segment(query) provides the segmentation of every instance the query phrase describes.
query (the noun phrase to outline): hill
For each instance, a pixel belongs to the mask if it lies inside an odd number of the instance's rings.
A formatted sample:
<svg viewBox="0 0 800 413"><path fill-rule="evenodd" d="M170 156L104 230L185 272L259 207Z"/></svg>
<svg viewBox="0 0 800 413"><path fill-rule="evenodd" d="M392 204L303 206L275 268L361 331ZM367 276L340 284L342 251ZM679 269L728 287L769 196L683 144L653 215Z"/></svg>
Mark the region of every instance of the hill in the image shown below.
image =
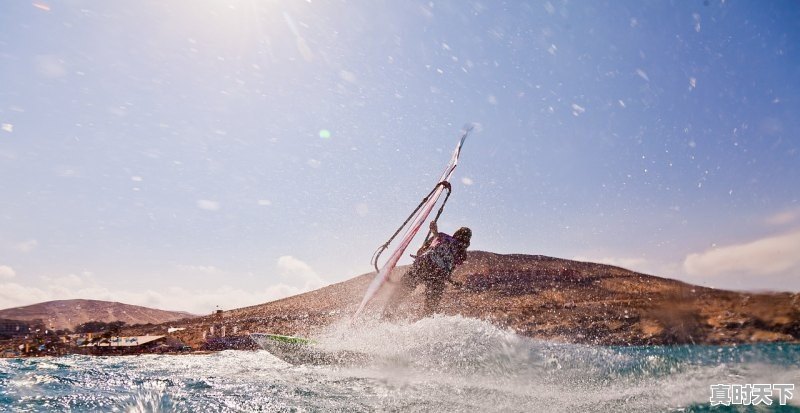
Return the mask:
<svg viewBox="0 0 800 413"><path fill-rule="evenodd" d="M461 289L447 287L440 312L488 320L529 337L568 342L614 345L680 344L727 344L770 341L800 341L800 294L782 293L744 293L700 287L674 280L639 273L613 266L534 255L504 255L471 250L465 264L457 269L453 278L465 284ZM317 329L350 318L374 274L365 274L349 280L306 293L259 305L227 311L221 314L195 318L179 324L187 329L176 334L179 338L195 347L210 335L220 335L223 330L229 335L251 332L269 332L294 335L310 335ZM423 293L420 286L400 309L414 319L421 312ZM367 308L379 310L386 297L380 297Z"/></svg>
<svg viewBox="0 0 800 413"><path fill-rule="evenodd" d="M95 300L73 299L75 300L59 300L0 310L0 318L27 321L41 319L47 328L58 329L73 328L78 325L90 321L101 321L105 322L122 321L129 325L151 323L156 324L195 316L185 312L168 311L121 303Z"/></svg>

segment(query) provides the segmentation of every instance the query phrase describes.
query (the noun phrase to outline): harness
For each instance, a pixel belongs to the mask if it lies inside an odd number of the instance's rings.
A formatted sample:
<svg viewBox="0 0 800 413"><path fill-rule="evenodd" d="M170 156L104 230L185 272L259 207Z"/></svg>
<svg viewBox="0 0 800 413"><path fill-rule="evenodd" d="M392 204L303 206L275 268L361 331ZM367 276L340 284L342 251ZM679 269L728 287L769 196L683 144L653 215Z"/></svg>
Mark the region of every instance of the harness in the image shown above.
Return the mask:
<svg viewBox="0 0 800 413"><path fill-rule="evenodd" d="M452 272L456 264L456 257L461 247L459 241L449 235L440 233L437 237L434 238L427 250L420 254L419 259L425 259L448 273Z"/></svg>

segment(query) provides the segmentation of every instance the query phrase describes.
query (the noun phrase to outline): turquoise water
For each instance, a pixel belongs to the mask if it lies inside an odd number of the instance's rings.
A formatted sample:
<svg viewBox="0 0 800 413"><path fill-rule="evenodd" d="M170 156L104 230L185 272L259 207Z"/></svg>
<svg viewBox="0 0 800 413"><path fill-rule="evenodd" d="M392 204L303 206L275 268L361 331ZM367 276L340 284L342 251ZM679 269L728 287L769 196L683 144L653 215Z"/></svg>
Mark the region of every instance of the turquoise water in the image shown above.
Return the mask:
<svg viewBox="0 0 800 413"><path fill-rule="evenodd" d="M292 366L264 352L229 351L202 355L154 355L107 357L72 356L30 359L0 359L0 411L31 412L55 411L170 412L323 411L614 411L800 411L800 345L753 345L733 347L692 346L670 347L602 347L554 343L528 339L478 320L455 317L437 317L410 324L377 324L354 331L335 327L316 336L326 349L366 352L376 357L367 366ZM709 408L710 385L719 383L734 384L763 383L790 383L796 386L795 396L788 405L745 409Z"/></svg>

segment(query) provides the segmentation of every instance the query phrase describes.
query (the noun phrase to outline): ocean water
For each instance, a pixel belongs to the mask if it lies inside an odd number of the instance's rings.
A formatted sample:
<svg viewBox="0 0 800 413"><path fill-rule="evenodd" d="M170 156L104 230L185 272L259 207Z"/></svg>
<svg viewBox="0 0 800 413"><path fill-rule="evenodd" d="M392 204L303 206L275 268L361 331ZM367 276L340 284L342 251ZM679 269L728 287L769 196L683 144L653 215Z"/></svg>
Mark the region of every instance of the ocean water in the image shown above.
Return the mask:
<svg viewBox="0 0 800 413"><path fill-rule="evenodd" d="M82 412L238 412L261 411L518 411L535 412L800 411L800 345L752 345L732 347L694 346L666 347L609 347L563 344L529 339L478 320L456 317L435 317L408 324L373 324L354 330L345 326L333 327L315 337L325 349L356 351L370 354L374 361L362 366L297 366L288 364L265 352L228 351L201 355L154 355L99 357L79 356L27 359L0 359L0 411L27 412L63 411ZM794 383L795 395L788 405L753 408L710 408L710 385L717 384Z"/></svg>

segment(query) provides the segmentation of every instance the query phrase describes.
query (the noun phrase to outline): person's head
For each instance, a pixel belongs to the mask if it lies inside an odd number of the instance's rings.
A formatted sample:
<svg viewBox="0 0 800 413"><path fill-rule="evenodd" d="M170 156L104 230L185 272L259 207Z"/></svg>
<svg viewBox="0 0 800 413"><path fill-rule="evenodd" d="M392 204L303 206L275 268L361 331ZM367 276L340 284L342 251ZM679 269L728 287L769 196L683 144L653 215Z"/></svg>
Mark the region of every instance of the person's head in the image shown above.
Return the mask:
<svg viewBox="0 0 800 413"><path fill-rule="evenodd" d="M453 235L454 236L452 237L468 246L470 243L472 232L469 228L465 227L462 227L456 231Z"/></svg>

